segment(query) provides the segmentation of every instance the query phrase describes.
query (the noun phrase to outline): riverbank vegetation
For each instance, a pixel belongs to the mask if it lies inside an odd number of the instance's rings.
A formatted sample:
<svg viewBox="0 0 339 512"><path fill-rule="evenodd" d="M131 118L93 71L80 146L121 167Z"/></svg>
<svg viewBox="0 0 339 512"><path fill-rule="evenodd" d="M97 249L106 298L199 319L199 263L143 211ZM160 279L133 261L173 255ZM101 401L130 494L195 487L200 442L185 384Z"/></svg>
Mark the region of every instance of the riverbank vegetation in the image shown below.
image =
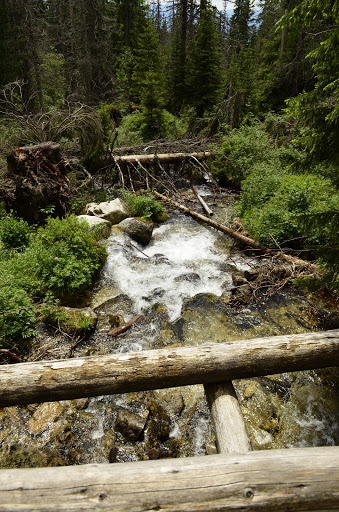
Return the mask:
<svg viewBox="0 0 339 512"><path fill-rule="evenodd" d="M3 339L10 340L20 337L27 337L32 335L34 325L40 312L47 318L47 311L55 310L59 300L66 304L81 301L81 296L91 287L94 278L105 258L105 249L99 244L88 230L88 226L80 221L74 216L69 216L63 219L57 219L49 218L45 226L33 230L23 219L18 219L12 214L1 216L0 241L0 252L1 256L0 273L0 344Z"/></svg>
<svg viewBox="0 0 339 512"><path fill-rule="evenodd" d="M338 253L339 201L338 187L339 83L338 69L339 12L337 0L263 0L256 4L251 0L236 0L219 11L208 1L185 0L157 2L117 0L78 2L71 0L3 0L0 10L0 193L3 200L0 232L2 264L0 294L0 336L28 336L34 321L34 302L52 293L55 299L68 300L89 288L104 256L104 251L74 218L53 219L53 207L45 209L44 224L37 228L9 212L6 170L6 158L14 147L50 141L61 143L67 164L66 168L73 192L68 212L82 213L83 206L95 196L104 199L110 195L109 187L134 189L131 174L124 182L122 169L114 161L113 154L133 153L133 146L139 145L146 152L158 153L161 146L191 153L192 141L215 154L209 168L221 187L237 187L241 191L237 212L247 232L264 245L291 251L318 262L324 272L321 285L337 290L339 262ZM148 186L148 170L138 164L134 169ZM149 216L160 213L147 196L145 205ZM97 176L105 176L105 186L99 189Z"/></svg>

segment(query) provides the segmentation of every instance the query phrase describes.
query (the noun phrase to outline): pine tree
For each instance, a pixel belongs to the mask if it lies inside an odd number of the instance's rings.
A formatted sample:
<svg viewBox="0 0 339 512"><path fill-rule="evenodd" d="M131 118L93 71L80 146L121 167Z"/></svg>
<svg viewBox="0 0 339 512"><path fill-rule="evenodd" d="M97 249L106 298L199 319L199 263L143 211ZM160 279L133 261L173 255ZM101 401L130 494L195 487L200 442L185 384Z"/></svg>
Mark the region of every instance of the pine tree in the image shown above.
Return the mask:
<svg viewBox="0 0 339 512"><path fill-rule="evenodd" d="M152 75L152 82L156 79L159 84L158 89L160 89L160 85L162 81L162 71L159 38L152 23L150 18L145 18L143 24L140 28L136 43L136 48L134 49L133 72L131 77L132 87L131 93L133 101L139 104L144 90L144 86L146 79L150 72Z"/></svg>
<svg viewBox="0 0 339 512"><path fill-rule="evenodd" d="M202 116L206 111L212 108L218 99L220 91L221 77L221 64L220 41L216 25L216 21L214 11L209 3L207 3L207 8L201 11L198 23L196 37L192 48L192 52L189 66L190 70L189 82L191 99L190 104L196 108L198 116Z"/></svg>
<svg viewBox="0 0 339 512"><path fill-rule="evenodd" d="M188 103L189 97L187 79L188 42L189 30L189 0L181 0L176 4L176 9L173 15L172 26L173 25L171 46L169 55L167 59L167 80L166 82L167 86L168 106L171 111L176 112L180 111L181 107Z"/></svg>

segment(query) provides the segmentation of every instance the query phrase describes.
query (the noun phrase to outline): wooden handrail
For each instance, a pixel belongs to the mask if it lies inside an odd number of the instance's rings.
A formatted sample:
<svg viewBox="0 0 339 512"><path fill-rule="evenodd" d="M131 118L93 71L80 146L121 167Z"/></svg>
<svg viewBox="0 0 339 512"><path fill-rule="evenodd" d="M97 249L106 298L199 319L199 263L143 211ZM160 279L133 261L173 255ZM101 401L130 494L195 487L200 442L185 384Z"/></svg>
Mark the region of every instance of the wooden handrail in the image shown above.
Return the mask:
<svg viewBox="0 0 339 512"><path fill-rule="evenodd" d="M8 512L22 510L28 512L93 511L140 512L160 510L168 512L181 511L189 512L214 511L268 511L320 511L339 510L339 447L322 447L249 452L242 454L216 455L201 457L147 461L118 464L96 464L63 467L30 469L7 469L0 471L0 510Z"/></svg>
<svg viewBox="0 0 339 512"><path fill-rule="evenodd" d="M196 384L216 383L277 373L335 366L339 366L339 329L329 331L243 340L189 347L170 348L110 355L85 357L63 360L21 363L13 365L3 365L0 369L0 407L11 405L121 393Z"/></svg>

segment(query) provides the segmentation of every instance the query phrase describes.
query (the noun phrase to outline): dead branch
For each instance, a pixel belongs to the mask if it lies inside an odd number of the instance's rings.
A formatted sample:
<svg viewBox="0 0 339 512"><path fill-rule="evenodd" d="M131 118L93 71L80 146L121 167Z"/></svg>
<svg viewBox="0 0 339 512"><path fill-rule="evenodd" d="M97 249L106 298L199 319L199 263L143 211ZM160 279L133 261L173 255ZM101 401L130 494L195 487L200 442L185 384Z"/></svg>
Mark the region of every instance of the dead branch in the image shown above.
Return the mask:
<svg viewBox="0 0 339 512"><path fill-rule="evenodd" d="M108 334L113 336L114 337L115 337L125 332L130 328L138 321L142 318L144 318L143 315L139 314L138 314L128 322L120 326L115 328L108 332Z"/></svg>
<svg viewBox="0 0 339 512"><path fill-rule="evenodd" d="M193 186L191 187L193 191L203 208L209 216L211 216L213 215L213 211L209 208L205 202L197 191L195 187Z"/></svg>

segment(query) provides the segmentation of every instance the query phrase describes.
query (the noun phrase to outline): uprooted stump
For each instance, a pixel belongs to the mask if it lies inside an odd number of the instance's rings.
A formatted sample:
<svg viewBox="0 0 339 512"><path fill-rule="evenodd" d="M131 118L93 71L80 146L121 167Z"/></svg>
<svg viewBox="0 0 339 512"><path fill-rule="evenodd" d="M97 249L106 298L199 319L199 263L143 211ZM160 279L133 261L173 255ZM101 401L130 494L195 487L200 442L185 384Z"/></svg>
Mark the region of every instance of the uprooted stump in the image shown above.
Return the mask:
<svg viewBox="0 0 339 512"><path fill-rule="evenodd" d="M21 217L32 223L41 223L45 217L45 208L49 209L53 215L62 216L67 212L71 192L69 181L66 175L65 165L60 153L60 144L49 142L37 145L17 148L7 157L7 171L5 175L5 184L2 193L7 209L13 209Z"/></svg>

